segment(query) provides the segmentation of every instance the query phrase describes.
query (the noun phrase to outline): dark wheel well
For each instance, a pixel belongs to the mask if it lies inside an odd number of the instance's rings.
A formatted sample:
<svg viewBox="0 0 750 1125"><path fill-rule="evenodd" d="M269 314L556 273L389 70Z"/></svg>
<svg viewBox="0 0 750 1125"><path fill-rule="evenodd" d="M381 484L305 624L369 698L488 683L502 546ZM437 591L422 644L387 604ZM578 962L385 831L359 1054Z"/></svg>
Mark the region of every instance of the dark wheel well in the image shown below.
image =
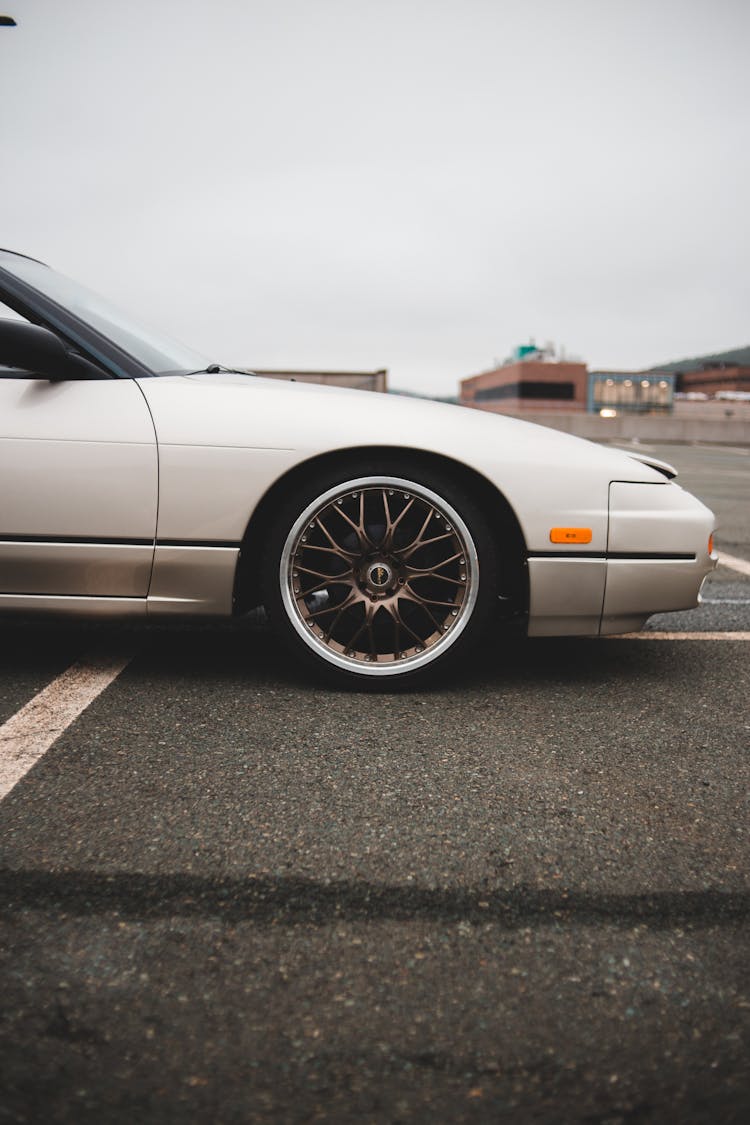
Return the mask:
<svg viewBox="0 0 750 1125"><path fill-rule="evenodd" d="M260 584L260 563L261 549L280 504L314 472L327 468L336 474L360 471L363 462L370 461L375 471L379 460L398 458L403 460L405 472L408 468L440 471L450 474L451 478L468 493L482 510L495 541L500 568L498 591L502 616L510 620L528 613L528 577L525 542L515 514L502 493L480 473L449 457L408 448L381 446L335 451L312 458L291 469L268 490L253 512L243 537L235 581L234 614L244 614L261 603Z"/></svg>

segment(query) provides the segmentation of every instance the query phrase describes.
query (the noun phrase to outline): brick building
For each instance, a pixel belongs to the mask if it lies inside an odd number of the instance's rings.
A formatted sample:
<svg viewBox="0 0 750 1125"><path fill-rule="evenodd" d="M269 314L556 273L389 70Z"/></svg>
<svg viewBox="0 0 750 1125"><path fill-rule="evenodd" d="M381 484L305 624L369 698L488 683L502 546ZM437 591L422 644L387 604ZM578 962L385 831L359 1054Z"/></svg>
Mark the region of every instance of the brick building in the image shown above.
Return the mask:
<svg viewBox="0 0 750 1125"><path fill-rule="evenodd" d="M464 405L501 413L521 413L525 411L545 411L550 410L585 411L587 404L587 366L579 361L556 360L551 349L539 349L530 345L515 350L513 357L503 365L460 381L459 402Z"/></svg>
<svg viewBox="0 0 750 1125"><path fill-rule="evenodd" d="M677 374L678 387L682 393L697 392L714 395L720 392L750 392L750 364L744 366L737 364L708 364L701 369Z"/></svg>
<svg viewBox="0 0 750 1125"><path fill-rule="evenodd" d="M650 374L672 373L675 378L675 390L681 393L698 393L713 396L720 392L750 392L750 347L744 347L716 354L678 361L652 368Z"/></svg>

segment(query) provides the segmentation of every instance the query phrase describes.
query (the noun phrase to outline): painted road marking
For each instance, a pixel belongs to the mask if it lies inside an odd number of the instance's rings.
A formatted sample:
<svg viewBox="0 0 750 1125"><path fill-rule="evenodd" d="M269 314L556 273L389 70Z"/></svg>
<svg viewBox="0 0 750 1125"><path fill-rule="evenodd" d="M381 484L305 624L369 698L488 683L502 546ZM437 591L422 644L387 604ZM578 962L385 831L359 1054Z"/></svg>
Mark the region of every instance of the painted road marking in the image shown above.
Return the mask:
<svg viewBox="0 0 750 1125"><path fill-rule="evenodd" d="M726 554L723 552L718 552L718 558L719 564L730 568L750 578L750 562L740 558Z"/></svg>
<svg viewBox="0 0 750 1125"><path fill-rule="evenodd" d="M54 680L0 727L0 801L4 798L68 727L124 669L132 659L133 654L115 656L93 653L83 657Z"/></svg>
<svg viewBox="0 0 750 1125"><path fill-rule="evenodd" d="M750 641L750 631L728 632L671 632L645 631L643 632L612 635L604 639L615 640L703 641Z"/></svg>
<svg viewBox="0 0 750 1125"><path fill-rule="evenodd" d="M714 599L702 598L700 605L750 605L750 599Z"/></svg>

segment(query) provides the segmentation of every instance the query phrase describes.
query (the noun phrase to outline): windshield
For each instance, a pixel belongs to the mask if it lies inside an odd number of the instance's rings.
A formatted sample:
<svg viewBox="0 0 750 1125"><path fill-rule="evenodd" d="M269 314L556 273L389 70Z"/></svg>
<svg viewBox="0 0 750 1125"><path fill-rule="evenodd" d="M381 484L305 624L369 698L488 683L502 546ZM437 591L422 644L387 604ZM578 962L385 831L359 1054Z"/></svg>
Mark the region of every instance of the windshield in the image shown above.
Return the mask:
<svg viewBox="0 0 750 1125"><path fill-rule="evenodd" d="M98 295L39 262L13 254L0 253L0 266L47 297L96 330L155 374L163 374L206 369L208 361L204 356L158 332L137 322Z"/></svg>

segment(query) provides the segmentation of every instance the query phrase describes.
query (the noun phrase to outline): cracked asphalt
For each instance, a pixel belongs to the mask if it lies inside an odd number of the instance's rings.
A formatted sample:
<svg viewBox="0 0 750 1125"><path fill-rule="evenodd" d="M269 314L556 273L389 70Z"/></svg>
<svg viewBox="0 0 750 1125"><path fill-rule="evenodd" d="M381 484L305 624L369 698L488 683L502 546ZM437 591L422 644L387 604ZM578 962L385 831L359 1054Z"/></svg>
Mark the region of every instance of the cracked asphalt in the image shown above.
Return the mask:
<svg viewBox="0 0 750 1125"><path fill-rule="evenodd" d="M0 805L0 1122L413 1122L744 1123L750 1115L750 898L748 883L748 642L544 639L485 651L448 687L401 695L324 692L287 667L261 621L230 629L134 629L3 625L0 655L0 721L4 721L90 646L130 644L136 656ZM696 447L653 447L720 516L719 549L750 561L750 451ZM750 630L750 579L721 567L710 581L702 609L651 619L650 630L713 632Z"/></svg>

